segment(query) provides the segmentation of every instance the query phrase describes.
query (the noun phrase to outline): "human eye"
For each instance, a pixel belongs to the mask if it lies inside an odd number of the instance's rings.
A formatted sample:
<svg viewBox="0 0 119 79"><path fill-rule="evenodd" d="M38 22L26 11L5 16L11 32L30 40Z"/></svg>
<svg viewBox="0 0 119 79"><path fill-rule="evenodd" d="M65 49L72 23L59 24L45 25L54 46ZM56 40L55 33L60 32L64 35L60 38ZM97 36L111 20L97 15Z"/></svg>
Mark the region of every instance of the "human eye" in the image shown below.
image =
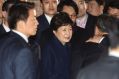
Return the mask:
<svg viewBox="0 0 119 79"><path fill-rule="evenodd" d="M53 1L54 4L58 2L57 1Z"/></svg>
<svg viewBox="0 0 119 79"><path fill-rule="evenodd" d="M67 30L72 31L72 27L68 27L70 28Z"/></svg>
<svg viewBox="0 0 119 79"><path fill-rule="evenodd" d="M71 16L70 14L70 17L75 18L76 16L76 14L72 14Z"/></svg>
<svg viewBox="0 0 119 79"><path fill-rule="evenodd" d="M72 31L72 28L68 29L71 31Z"/></svg>

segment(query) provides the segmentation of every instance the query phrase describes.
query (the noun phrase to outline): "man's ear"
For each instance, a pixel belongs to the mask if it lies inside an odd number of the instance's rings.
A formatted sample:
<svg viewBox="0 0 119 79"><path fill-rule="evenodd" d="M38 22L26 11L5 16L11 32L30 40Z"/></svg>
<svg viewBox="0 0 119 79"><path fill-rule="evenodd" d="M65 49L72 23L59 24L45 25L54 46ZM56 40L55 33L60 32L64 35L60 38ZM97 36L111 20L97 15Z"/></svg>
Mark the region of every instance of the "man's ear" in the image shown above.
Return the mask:
<svg viewBox="0 0 119 79"><path fill-rule="evenodd" d="M6 11L2 11L2 16L4 19L7 15L7 12Z"/></svg>
<svg viewBox="0 0 119 79"><path fill-rule="evenodd" d="M17 22L16 26L16 30L22 31L23 30L24 30L26 25L24 24L26 24L25 21L24 21L21 20Z"/></svg>
<svg viewBox="0 0 119 79"><path fill-rule="evenodd" d="M100 7L101 14L103 14L104 6L102 4Z"/></svg>

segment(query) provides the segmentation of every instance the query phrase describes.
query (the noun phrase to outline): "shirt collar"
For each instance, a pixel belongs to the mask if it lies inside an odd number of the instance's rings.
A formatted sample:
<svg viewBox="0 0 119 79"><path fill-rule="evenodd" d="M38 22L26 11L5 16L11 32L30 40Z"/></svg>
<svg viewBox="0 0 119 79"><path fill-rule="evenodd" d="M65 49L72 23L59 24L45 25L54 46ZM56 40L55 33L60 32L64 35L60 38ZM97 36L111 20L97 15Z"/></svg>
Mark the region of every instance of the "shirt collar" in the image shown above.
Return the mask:
<svg viewBox="0 0 119 79"><path fill-rule="evenodd" d="M119 57L119 52L115 51L109 50L109 56Z"/></svg>
<svg viewBox="0 0 119 79"><path fill-rule="evenodd" d="M85 14L83 17L79 18L76 19L76 22L77 26L82 27L80 28L85 28L87 22L88 14Z"/></svg>
<svg viewBox="0 0 119 79"><path fill-rule="evenodd" d="M10 31L10 28L3 23L3 27L7 33L8 32Z"/></svg>
<svg viewBox="0 0 119 79"><path fill-rule="evenodd" d="M16 30L11 30L21 36L28 44L28 37L22 33Z"/></svg>
<svg viewBox="0 0 119 79"><path fill-rule="evenodd" d="M50 24L52 17L51 17L46 14L45 15L47 19L49 24Z"/></svg>

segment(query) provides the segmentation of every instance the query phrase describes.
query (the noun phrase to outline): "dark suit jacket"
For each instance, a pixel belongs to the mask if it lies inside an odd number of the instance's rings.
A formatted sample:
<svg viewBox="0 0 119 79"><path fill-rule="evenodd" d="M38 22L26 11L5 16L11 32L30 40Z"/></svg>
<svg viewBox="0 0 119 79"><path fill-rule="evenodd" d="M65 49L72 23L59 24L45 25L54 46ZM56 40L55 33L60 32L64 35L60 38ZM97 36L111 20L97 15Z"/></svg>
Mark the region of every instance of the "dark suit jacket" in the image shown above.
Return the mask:
<svg viewBox="0 0 119 79"><path fill-rule="evenodd" d="M41 32L47 29L48 27L49 29L49 24L47 19L45 15L43 14L38 17L37 18L37 19L39 23L38 29L39 28Z"/></svg>
<svg viewBox="0 0 119 79"><path fill-rule="evenodd" d="M84 69L80 72L79 73L77 77L77 79L119 79L119 58L111 56L107 56L109 57L104 57L106 58L102 59L94 64L90 65L90 66Z"/></svg>
<svg viewBox="0 0 119 79"><path fill-rule="evenodd" d="M85 32L87 35L87 39L94 35L95 26L97 25L95 25L97 22L98 17L96 16L94 16L90 14L88 14L88 19L87 20L85 30L87 31Z"/></svg>
<svg viewBox="0 0 119 79"><path fill-rule="evenodd" d="M103 46L102 46L97 43L90 42L86 42L83 44L78 46L75 51L72 52L72 59L71 74L71 79L76 79L76 76L80 70L95 62L101 58L101 57L105 55L106 54L102 51L104 51Z"/></svg>
<svg viewBox="0 0 119 79"><path fill-rule="evenodd" d="M37 16L37 20L39 23L37 32L35 36L30 37L30 41L34 41L38 43L39 45L40 43L41 38L40 40L42 32L49 28L49 24L47 19L45 15L43 14L41 15L38 17Z"/></svg>
<svg viewBox="0 0 119 79"><path fill-rule="evenodd" d="M2 24L0 24L0 36L6 33L6 32Z"/></svg>
<svg viewBox="0 0 119 79"><path fill-rule="evenodd" d="M74 47L76 47L78 45L83 43L87 40L94 35L94 33L95 25L97 21L97 17L95 16L91 16L93 15L88 14L88 18L86 24L85 29L75 26L77 27L74 27L74 33L71 40L71 44L73 48L71 49L75 50Z"/></svg>
<svg viewBox="0 0 119 79"><path fill-rule="evenodd" d="M69 74L70 58L70 52L68 47L67 46L63 46L56 37L53 37L53 39L49 41L41 52L42 56L41 54L42 58L41 56L42 66L42 71L41 73L42 79L69 79Z"/></svg>
<svg viewBox="0 0 119 79"><path fill-rule="evenodd" d="M0 39L0 78L3 79L39 79L37 78L38 74L38 59L35 54L31 49L30 47L22 37L17 34L13 32L10 32L5 35L4 36L4 37Z"/></svg>

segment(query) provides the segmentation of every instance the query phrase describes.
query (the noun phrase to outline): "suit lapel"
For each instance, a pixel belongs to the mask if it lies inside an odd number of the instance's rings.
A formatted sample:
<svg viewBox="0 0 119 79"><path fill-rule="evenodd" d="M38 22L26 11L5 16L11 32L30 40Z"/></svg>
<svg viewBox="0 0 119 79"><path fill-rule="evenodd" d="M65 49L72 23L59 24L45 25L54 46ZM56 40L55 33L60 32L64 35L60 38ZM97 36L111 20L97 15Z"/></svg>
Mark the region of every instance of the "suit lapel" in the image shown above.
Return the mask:
<svg viewBox="0 0 119 79"><path fill-rule="evenodd" d="M0 36L3 34L7 33L6 32L2 24L0 26Z"/></svg>

